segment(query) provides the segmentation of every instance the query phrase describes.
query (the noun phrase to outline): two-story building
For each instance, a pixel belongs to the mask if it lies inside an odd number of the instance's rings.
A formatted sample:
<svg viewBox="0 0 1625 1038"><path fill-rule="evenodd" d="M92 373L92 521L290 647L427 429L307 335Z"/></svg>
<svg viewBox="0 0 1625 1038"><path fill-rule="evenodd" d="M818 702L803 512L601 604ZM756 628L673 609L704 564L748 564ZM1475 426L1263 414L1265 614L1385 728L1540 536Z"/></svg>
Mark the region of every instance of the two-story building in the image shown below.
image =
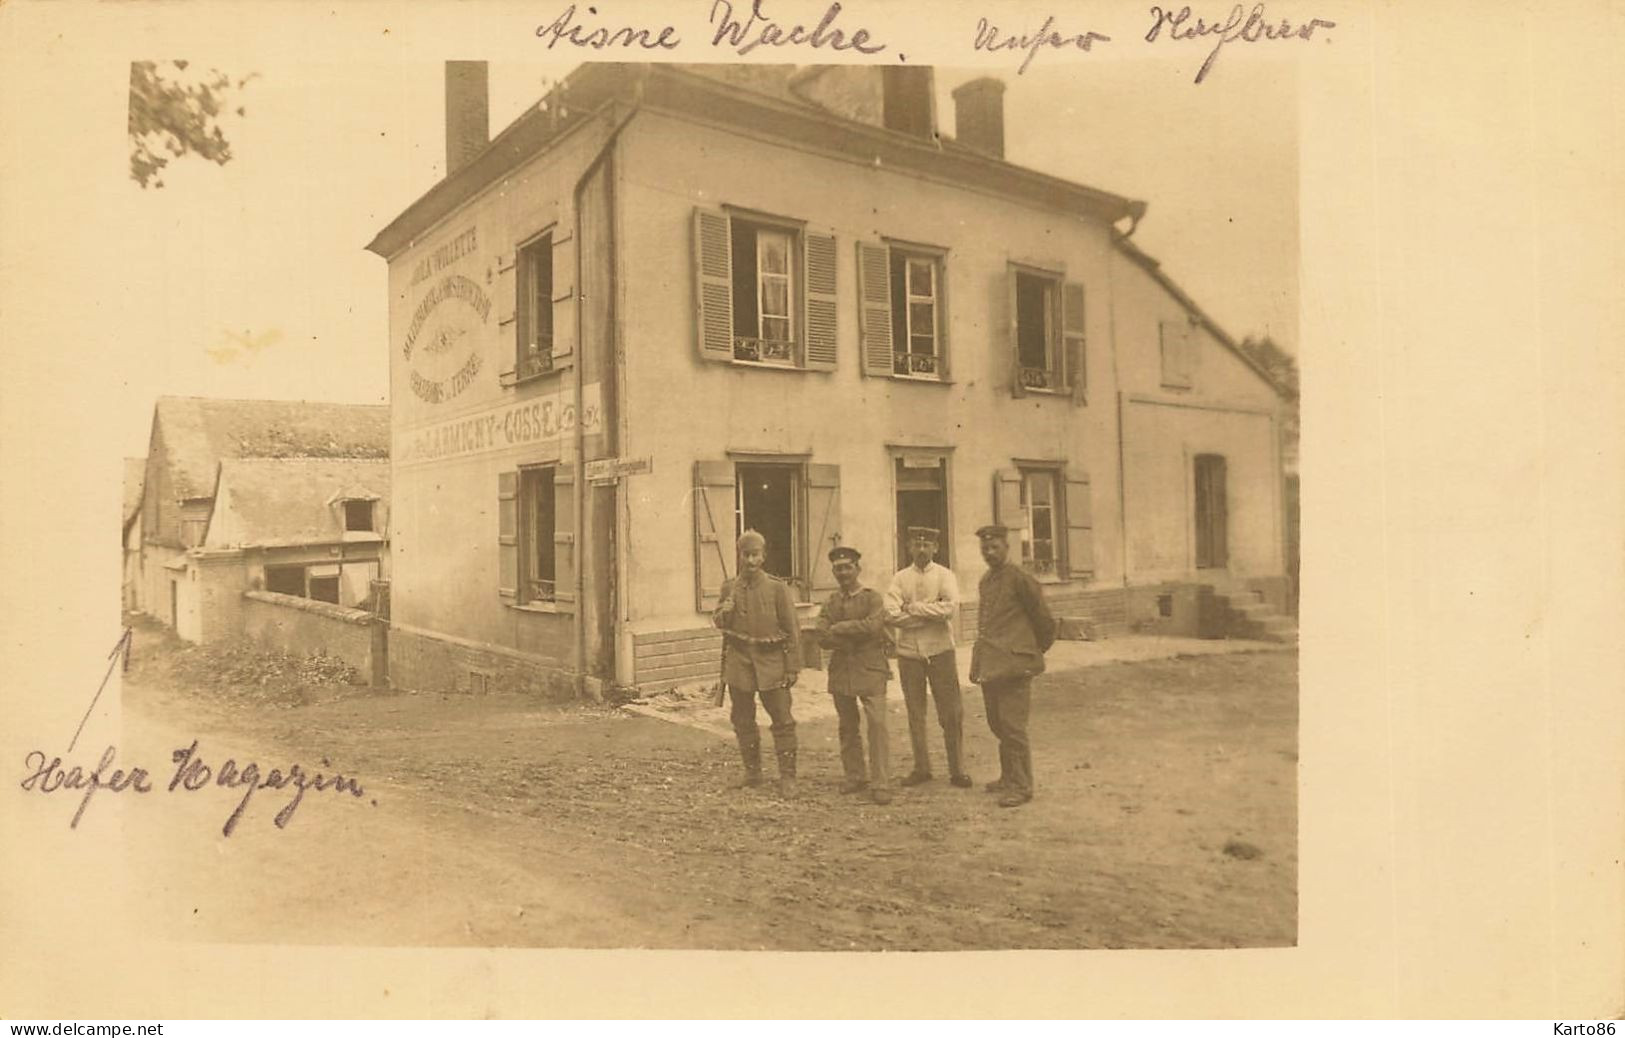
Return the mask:
<svg viewBox="0 0 1625 1038"><path fill-rule="evenodd" d="M483 65L452 62L447 74L448 176L379 233L368 247L389 262L394 517L391 673L398 684L420 687L657 686L715 679L720 644L707 619L743 528L766 534L769 570L791 581L809 618L834 585L825 554L837 542L859 547L873 584L906 562L901 532L916 523L943 529L942 556L969 595L961 625L973 634L980 562L973 530L995 518L1020 530L1020 553L1063 615L1196 633L1202 586L1281 602L1284 591L1279 395L1275 386L1128 238L1146 205L1004 162L1002 84L983 78L956 89L956 137L938 134L930 68L586 65L489 143L486 139Z"/></svg>

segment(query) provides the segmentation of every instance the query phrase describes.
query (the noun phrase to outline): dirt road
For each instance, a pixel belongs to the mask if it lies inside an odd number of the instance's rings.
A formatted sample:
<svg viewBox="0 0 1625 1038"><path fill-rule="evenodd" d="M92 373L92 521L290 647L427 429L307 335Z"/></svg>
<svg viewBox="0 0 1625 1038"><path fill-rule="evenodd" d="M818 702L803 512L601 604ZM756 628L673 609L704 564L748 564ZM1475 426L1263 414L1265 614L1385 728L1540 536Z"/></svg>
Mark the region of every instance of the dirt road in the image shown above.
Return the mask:
<svg viewBox="0 0 1625 1038"><path fill-rule="evenodd" d="M124 690L125 753L155 761L196 739L205 759L336 770L363 783L365 796L309 792L284 830L271 823L288 791L258 792L229 839L219 831L241 795L207 788L165 811L163 825L130 826L129 851L148 923L177 938L350 944L917 950L1121 947L1169 948L1292 945L1296 930L1296 653L1276 652L1118 664L1044 676L1032 710L1038 799L1019 810L1000 810L979 787L997 765L976 690L967 693L969 760L979 788L963 792L942 782L903 791L888 808L841 796L832 721L801 725L803 796L788 804L767 793L730 791L737 767L732 746L704 732L608 709L561 707L522 697L351 693L282 708L232 694L207 696L165 684L158 646L137 644L138 664ZM906 722L893 689L893 750L899 772L907 769Z"/></svg>

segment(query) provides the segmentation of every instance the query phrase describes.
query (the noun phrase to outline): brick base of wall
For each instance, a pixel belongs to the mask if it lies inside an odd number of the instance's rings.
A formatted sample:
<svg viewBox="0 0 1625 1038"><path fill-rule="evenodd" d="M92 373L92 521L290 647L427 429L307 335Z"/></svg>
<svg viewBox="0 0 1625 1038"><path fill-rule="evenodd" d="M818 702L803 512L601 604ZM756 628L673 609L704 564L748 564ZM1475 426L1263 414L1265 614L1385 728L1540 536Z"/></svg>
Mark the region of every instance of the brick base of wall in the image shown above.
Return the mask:
<svg viewBox="0 0 1625 1038"><path fill-rule="evenodd" d="M550 659L527 655L495 647L454 641L398 627L391 628L389 643L389 670L392 686L403 689L463 693L508 692L540 695L553 699L569 699L575 695L576 679L569 665Z"/></svg>

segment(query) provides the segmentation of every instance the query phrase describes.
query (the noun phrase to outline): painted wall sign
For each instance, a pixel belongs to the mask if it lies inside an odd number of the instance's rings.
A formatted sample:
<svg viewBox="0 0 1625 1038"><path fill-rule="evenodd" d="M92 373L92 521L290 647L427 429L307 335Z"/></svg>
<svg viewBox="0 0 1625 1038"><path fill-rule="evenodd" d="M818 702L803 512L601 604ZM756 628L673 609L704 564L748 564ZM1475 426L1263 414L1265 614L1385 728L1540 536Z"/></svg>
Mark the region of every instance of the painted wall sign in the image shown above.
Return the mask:
<svg viewBox="0 0 1625 1038"><path fill-rule="evenodd" d="M492 303L484 288L470 277L457 273L447 273L429 286L414 308L402 345L403 355L408 364L408 382L413 393L427 403L437 404L455 397L471 384L482 368L479 337L470 333L489 321ZM474 253L477 248L476 230L471 227L421 260L413 271L414 286Z"/></svg>
<svg viewBox="0 0 1625 1038"><path fill-rule="evenodd" d="M554 394L506 404L457 418L404 431L398 445L397 464L403 466L458 459L562 440L576 432L576 414L572 392L562 391ZM582 430L586 436L602 432L599 383L590 383L583 387Z"/></svg>

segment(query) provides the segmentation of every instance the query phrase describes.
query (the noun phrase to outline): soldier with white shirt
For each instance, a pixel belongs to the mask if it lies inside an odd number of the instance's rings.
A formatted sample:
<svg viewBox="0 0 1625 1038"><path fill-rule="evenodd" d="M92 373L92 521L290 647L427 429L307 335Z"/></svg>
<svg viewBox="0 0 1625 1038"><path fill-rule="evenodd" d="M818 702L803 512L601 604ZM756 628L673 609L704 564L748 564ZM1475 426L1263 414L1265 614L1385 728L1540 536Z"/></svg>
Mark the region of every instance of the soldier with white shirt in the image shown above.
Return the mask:
<svg viewBox="0 0 1625 1038"><path fill-rule="evenodd" d="M907 530L912 564L895 574L885 598L886 618L894 633L900 680L907 709L914 760L912 772L901 782L914 786L932 779L926 711L928 686L943 733L950 783L958 789L973 786L963 762L963 709L953 629L959 601L958 585L953 571L935 562L939 531L925 527L911 527Z"/></svg>

